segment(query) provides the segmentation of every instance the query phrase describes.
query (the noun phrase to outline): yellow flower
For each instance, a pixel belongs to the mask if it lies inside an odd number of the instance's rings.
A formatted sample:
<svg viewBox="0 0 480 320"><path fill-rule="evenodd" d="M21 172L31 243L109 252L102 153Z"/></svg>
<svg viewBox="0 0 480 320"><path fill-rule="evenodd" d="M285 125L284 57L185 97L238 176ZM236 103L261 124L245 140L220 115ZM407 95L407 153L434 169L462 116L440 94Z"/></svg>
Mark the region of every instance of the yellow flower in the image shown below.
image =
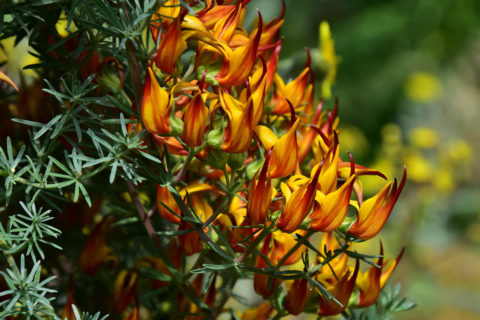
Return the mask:
<svg viewBox="0 0 480 320"><path fill-rule="evenodd" d="M417 152L411 152L406 155L405 162L406 166L408 166L410 179L418 183L427 182L431 180L436 170L433 164L421 154Z"/></svg>

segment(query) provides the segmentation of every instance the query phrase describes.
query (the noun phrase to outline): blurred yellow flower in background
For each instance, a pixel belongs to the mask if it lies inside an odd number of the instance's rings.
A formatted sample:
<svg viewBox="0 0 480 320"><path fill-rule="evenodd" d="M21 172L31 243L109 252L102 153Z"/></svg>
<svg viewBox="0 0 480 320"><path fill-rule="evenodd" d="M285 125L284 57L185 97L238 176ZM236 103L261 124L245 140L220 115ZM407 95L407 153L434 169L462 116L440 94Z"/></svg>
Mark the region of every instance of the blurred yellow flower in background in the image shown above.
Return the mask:
<svg viewBox="0 0 480 320"><path fill-rule="evenodd" d="M321 93L323 98L327 99L331 98L331 87L334 82L336 76L337 70L337 66L340 60L338 56L335 55L334 42L330 29L328 22L322 21L319 26L319 45L321 49L321 54L323 63L322 67L326 70L326 74L324 79L321 84Z"/></svg>
<svg viewBox="0 0 480 320"><path fill-rule="evenodd" d="M432 179L435 170L434 166L429 159L425 158L421 153L415 151L407 152L405 159L405 163L409 170L409 179L410 179L418 183L423 183L427 182Z"/></svg>
<svg viewBox="0 0 480 320"><path fill-rule="evenodd" d="M417 127L410 130L409 135L409 141L412 146L420 148L432 148L436 146L438 142L438 133L434 130L430 128L424 127Z"/></svg>
<svg viewBox="0 0 480 320"><path fill-rule="evenodd" d="M438 98L442 91L442 85L440 81L434 74L426 72L413 72L407 79L405 85L405 92L408 98L416 102L431 102Z"/></svg>

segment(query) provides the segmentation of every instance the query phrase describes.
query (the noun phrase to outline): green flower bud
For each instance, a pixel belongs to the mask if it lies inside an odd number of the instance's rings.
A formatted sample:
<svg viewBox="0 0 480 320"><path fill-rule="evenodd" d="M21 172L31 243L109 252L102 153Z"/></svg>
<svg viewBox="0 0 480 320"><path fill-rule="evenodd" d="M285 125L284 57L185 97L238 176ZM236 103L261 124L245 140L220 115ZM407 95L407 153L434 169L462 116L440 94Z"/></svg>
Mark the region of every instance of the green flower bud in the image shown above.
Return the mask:
<svg viewBox="0 0 480 320"><path fill-rule="evenodd" d="M230 153L228 157L228 161L227 162L231 169L235 170L239 169L243 167L246 156L246 153L244 152L240 153Z"/></svg>
<svg viewBox="0 0 480 320"><path fill-rule="evenodd" d="M357 217L355 216L347 216L342 223L338 229L338 230L342 232L347 233L351 226L357 219Z"/></svg>
<svg viewBox="0 0 480 320"><path fill-rule="evenodd" d="M208 153L206 161L209 164L213 167L218 169L222 169L224 168L226 164L228 159L228 155L226 152L219 150L211 149Z"/></svg>
<svg viewBox="0 0 480 320"><path fill-rule="evenodd" d="M182 120L173 115L170 118L170 130L169 134L172 136L178 136L182 135L183 131L183 127L184 125Z"/></svg>
<svg viewBox="0 0 480 320"><path fill-rule="evenodd" d="M223 142L223 139L224 133L222 129L216 129L209 131L207 134L207 143L212 149L216 149L218 150L220 149Z"/></svg>
<svg viewBox="0 0 480 320"><path fill-rule="evenodd" d="M246 170L246 172L248 180L252 180L256 172L262 168L264 161L264 159L258 159L254 161L253 161L247 165Z"/></svg>
<svg viewBox="0 0 480 320"><path fill-rule="evenodd" d="M122 85L117 71L112 70L108 68L104 68L104 69L101 75L97 76L97 78L102 88L110 92L120 92L122 89Z"/></svg>

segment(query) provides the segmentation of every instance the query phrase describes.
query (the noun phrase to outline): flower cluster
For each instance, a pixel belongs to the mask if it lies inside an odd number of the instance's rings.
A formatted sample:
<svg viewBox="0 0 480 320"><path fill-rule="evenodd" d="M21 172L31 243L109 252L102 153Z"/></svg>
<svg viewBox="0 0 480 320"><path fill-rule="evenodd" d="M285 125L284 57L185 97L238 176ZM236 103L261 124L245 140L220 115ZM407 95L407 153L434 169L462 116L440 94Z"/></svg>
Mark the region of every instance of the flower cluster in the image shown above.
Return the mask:
<svg viewBox="0 0 480 320"><path fill-rule="evenodd" d="M77 319L78 287L73 283L100 278L105 265L117 271L103 277L113 285L105 290L110 296L96 298L126 319L155 318L168 314L176 318L213 319L230 312L234 318L251 319L280 318L305 312L327 317L375 304L385 283L402 258L403 249L391 263L385 258L381 241L378 256L356 252L355 243L371 239L379 234L390 215L406 182L406 168L400 181L388 181L383 173L356 163L352 155L342 157L337 100L331 111L324 110L322 101L314 101L315 81L308 49L305 68L292 80L285 81L277 71L282 41L280 34L286 4L278 17L265 22L259 12L256 26L250 31L242 27L249 0L165 0L151 6L128 3L122 9L100 1L92 12L110 19L111 31L92 20L67 18L67 25L78 23L79 30L62 34L58 31L48 36L49 49L43 58L57 65L79 64L70 86L61 78L58 92L49 81L46 91L62 103L62 113L45 125L29 120L20 123L41 128L32 135L34 142L43 137L51 151L61 144L66 166L49 154L47 163L38 141L35 150L43 169L14 169L18 165L33 164L32 160L13 160L11 144L1 173L15 183L38 189L32 201L49 190L66 189L61 198L66 218L59 224L67 239L86 238L82 246L51 269L69 276L62 318ZM328 24L322 21L320 32L323 58L330 68L321 83L322 96L329 100L338 62ZM249 309L229 307L235 297L249 295L237 289L238 279L249 279L249 289L257 293L258 299ZM365 198L361 178L366 175L374 176L381 185L373 196ZM111 185L119 175L124 184L93 194L106 185L102 172L109 169ZM128 58L106 48L107 44L125 48ZM118 23L113 15L103 14L110 10L124 15L125 21ZM21 175L28 171L36 174L35 180L24 179ZM0 72L0 80L16 86L6 74ZM135 20L125 13L129 8L138 15ZM128 120L114 108L103 110L113 106L128 114ZM99 29L98 34L87 32L93 25ZM78 268L69 264L78 257ZM90 208L77 203L83 198ZM118 32L125 22L128 31ZM106 130L119 123L121 129ZM117 190L120 196L109 194L109 190ZM75 238L74 225L81 230ZM123 234L130 226L134 231Z"/></svg>
<svg viewBox="0 0 480 320"><path fill-rule="evenodd" d="M191 256L212 249L230 263L212 268L208 259L200 260L204 268L191 270L198 274L191 284L206 305L215 306L218 287L226 285L228 276L217 271L232 268L253 275L253 287L258 294L271 301L244 313L244 318L272 315L275 309L271 298L285 292L282 306L289 314L299 314L307 307L321 315L333 315L343 312L347 306L364 307L373 304L385 282L401 258L403 252L389 265L383 257L383 247L375 264L365 274L360 269L360 261L365 257L350 250L352 242L371 239L379 233L386 222L406 182L406 170L400 182L389 182L374 196L364 200L360 176L375 175L387 179L382 173L355 163L351 155L347 162L341 159L337 112L339 103L329 112L322 111L322 102L314 103L314 80L309 56L304 70L294 79L286 83L276 71L282 42L279 33L284 14L265 23L259 13L256 27L250 33L242 27L247 1L207 1L202 6L192 2L189 9L181 6L179 0L169 0L153 15L149 31L158 48L149 62L145 76L141 106L141 123L159 150L172 165L172 179L157 186L157 210L170 230L179 234L169 244L170 265L156 257L146 257L137 261L133 269L121 271L115 283L115 301L120 312L136 301L137 268L147 266L169 277L180 267L178 255ZM97 260L81 260L84 269L93 273L100 263L114 259L109 248L102 244L96 254ZM199 305L184 295L180 295L178 305L182 312L199 313ZM111 221L103 220L91 234L100 242ZM210 272L214 274L209 286L201 293L201 283ZM156 287L166 286L169 281L157 281ZM83 252L92 252L87 248L94 240L90 239ZM321 30L329 34L328 24ZM349 302L355 289L359 293Z"/></svg>

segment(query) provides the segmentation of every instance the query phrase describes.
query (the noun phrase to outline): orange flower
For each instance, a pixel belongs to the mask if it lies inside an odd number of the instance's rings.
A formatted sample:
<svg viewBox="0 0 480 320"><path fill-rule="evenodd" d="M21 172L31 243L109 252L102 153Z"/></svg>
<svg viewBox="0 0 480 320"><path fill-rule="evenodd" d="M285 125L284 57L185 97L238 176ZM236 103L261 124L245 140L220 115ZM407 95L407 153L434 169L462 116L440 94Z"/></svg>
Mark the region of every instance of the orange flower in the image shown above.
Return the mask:
<svg viewBox="0 0 480 320"><path fill-rule="evenodd" d="M233 5L215 5L213 6L206 6L206 8L198 12L197 11L197 16L200 21L204 24L205 28L210 29L214 27L218 22L222 18L230 16L232 13L239 6Z"/></svg>
<svg viewBox="0 0 480 320"><path fill-rule="evenodd" d="M94 275L102 263L111 262L115 265L118 261L111 247L107 246L106 241L106 233L113 221L112 217L104 217L102 221L98 224L96 226L90 235L82 250L79 260L79 264L80 268L91 275Z"/></svg>
<svg viewBox="0 0 480 320"><path fill-rule="evenodd" d="M310 68L310 63L308 60L307 66L298 77L287 84L286 85L280 76L276 74L274 79L275 89L273 100L273 104L275 107L272 113L279 114L284 114L289 112L289 105L287 104L286 99L290 101L295 109L303 108L303 113L308 113L313 101L313 84L308 84L309 78L313 78L311 69Z"/></svg>
<svg viewBox="0 0 480 320"><path fill-rule="evenodd" d="M184 20L181 14L168 28L163 36L162 36L155 60L156 66L166 74L174 74L176 67L176 63L178 59L184 51L186 47L186 42L183 38L181 32L181 20Z"/></svg>
<svg viewBox="0 0 480 320"><path fill-rule="evenodd" d="M156 13L152 16L152 20L161 20L162 23L156 21L151 23L150 30L152 34L153 40L157 41L160 27L164 30L168 29L168 28L173 22L172 20L177 18L180 13L181 9L181 5L179 0L166 0L159 8Z"/></svg>
<svg viewBox="0 0 480 320"><path fill-rule="evenodd" d="M320 306L318 314L324 316L335 315L341 313L347 306L351 295L353 291L359 270L359 262L357 259L355 268L353 273L350 277L351 272L347 271L337 282L334 278L332 284L326 287L330 294L342 304L340 305L334 301L328 300L322 296L320 296Z"/></svg>
<svg viewBox="0 0 480 320"><path fill-rule="evenodd" d="M285 195L287 199L277 223L277 227L283 231L288 233L292 233L297 229L304 219L310 212L313 206L315 197L320 170L318 167L315 174L309 181L309 182L301 186L290 195Z"/></svg>
<svg viewBox="0 0 480 320"><path fill-rule="evenodd" d="M406 181L406 169L404 166L404 171L402 179L398 187L396 179L394 181L389 183L375 195L361 204L357 214L357 220L350 228L348 232L352 235L360 239L365 240L369 239L377 235L383 227L391 212L403 188Z"/></svg>
<svg viewBox="0 0 480 320"><path fill-rule="evenodd" d="M359 300L357 306L360 307L364 307L369 306L376 302L377 299L381 290L401 259L405 250L403 249L392 264L385 270L382 269L387 265L387 261L384 262L383 255L383 247L380 241L380 256L375 264L381 267L371 266L369 270L365 273L360 272L360 273L357 279L356 284L360 291Z"/></svg>
<svg viewBox="0 0 480 320"><path fill-rule="evenodd" d="M254 107L253 103L247 103L246 105L233 97L225 91L221 91L219 95L220 101L220 105L227 115L229 119L229 124L225 131L225 139L221 150L234 153L244 152L249 148L253 134L253 121Z"/></svg>
<svg viewBox="0 0 480 320"><path fill-rule="evenodd" d="M256 126L262 118L264 110L264 103L266 90L265 89L266 84L265 77L261 77L259 82L255 84L253 88L251 86L249 81L247 81L246 89L242 91L240 97L241 101L245 101L247 108L251 107L253 109L252 122L252 128Z"/></svg>
<svg viewBox="0 0 480 320"><path fill-rule="evenodd" d="M242 3L239 1L236 6L232 6L233 10L227 15L226 13L230 10L228 9L222 11L218 10L208 15L210 18L213 14L213 13L219 16L223 13L223 15L218 20L213 27L213 31L214 37L218 40L222 40L226 43L229 43L233 35L239 24L243 23L243 15L244 11L242 7ZM209 17L203 17L203 21Z"/></svg>
<svg viewBox="0 0 480 320"><path fill-rule="evenodd" d="M327 232L333 231L339 227L345 218L348 210L352 191L356 176L352 175L339 189L326 195L320 192L317 193L317 199L315 202L312 214L310 216L311 221L310 224L311 229L318 231Z"/></svg>
<svg viewBox="0 0 480 320"><path fill-rule="evenodd" d="M308 279L300 278L294 280L288 291L284 301L284 308L290 313L288 314L296 315L300 314L304 309L309 298L311 294L309 287Z"/></svg>
<svg viewBox="0 0 480 320"><path fill-rule="evenodd" d="M171 193L167 187L163 187L159 185L157 188L157 209L162 217L168 220L178 224L181 222L181 211ZM203 215L205 221L212 213L212 209L206 202L201 195L197 195L196 193L206 191L210 191L214 188L208 184L200 183L191 183L190 185L180 191L180 195L184 198L188 192L193 207L197 212L198 216ZM172 212L176 213L178 216L174 215Z"/></svg>
<svg viewBox="0 0 480 320"><path fill-rule="evenodd" d="M267 174L267 170L268 164L270 160L270 152L268 152L266 156L264 164L261 170L259 178L257 179L258 171L255 175L250 185L248 197L247 212L247 216L249 220L253 225L262 224L266 223L266 215L271 202L274 195L273 190L271 184L271 179L266 179Z"/></svg>
<svg viewBox="0 0 480 320"><path fill-rule="evenodd" d="M339 147L338 138L335 133L334 141L326 155L325 158L318 162L322 163L320 170L319 187L320 191L326 194L330 193L336 190L337 184L338 175L339 153Z"/></svg>
<svg viewBox="0 0 480 320"><path fill-rule="evenodd" d="M299 119L295 119L293 124L290 128L287 133L277 140L273 146L273 151L272 156L269 167L269 173L272 178L277 178L286 176L292 173L295 169L297 165L298 155L298 148L296 130L299 123Z"/></svg>
<svg viewBox="0 0 480 320"><path fill-rule="evenodd" d="M279 36L279 32L280 28L283 24L284 20L285 8L285 3L283 0L282 5L282 10L279 16L275 18L274 18L265 25L263 29L262 35L260 41L260 47L267 46L271 45L271 44L277 40Z"/></svg>
<svg viewBox="0 0 480 320"><path fill-rule="evenodd" d="M121 270L117 276L114 283L114 303L115 307L120 314L133 302L137 295L137 290L138 272L133 270Z"/></svg>
<svg viewBox="0 0 480 320"><path fill-rule="evenodd" d="M277 265L278 263L297 243L296 237L292 234L282 232L280 229L272 233L272 247L269 258L273 265ZM307 246L302 246L297 249L283 262L282 266L291 265L297 263L305 252ZM303 237L306 233L306 230L296 230L295 233Z"/></svg>
<svg viewBox="0 0 480 320"><path fill-rule="evenodd" d="M174 199L167 187L163 187L159 185L157 188L157 209L159 213L163 218L168 220L174 223L178 224L181 222L180 213L181 212ZM176 213L179 216L173 215L172 211Z"/></svg>
<svg viewBox="0 0 480 320"><path fill-rule="evenodd" d="M269 92L270 89L273 83L277 68L278 62L278 56L282 45L282 41L279 41L276 45L274 49L272 54L268 57L266 63L261 55L262 63L262 68L258 67L252 73L250 82L255 85L261 79L265 76L265 92Z"/></svg>
<svg viewBox="0 0 480 320"><path fill-rule="evenodd" d="M170 133L170 112L173 105L173 99L158 83L154 74L151 68L148 68L148 72L146 77L143 94L142 105L142 120L145 128L148 132L163 135Z"/></svg>
<svg viewBox="0 0 480 320"><path fill-rule="evenodd" d="M183 115L184 129L183 127L182 139L188 146L192 148L201 145L203 140L203 135L205 131L208 114L208 110L201 92L198 92L190 101L185 108L185 111Z"/></svg>
<svg viewBox="0 0 480 320"><path fill-rule="evenodd" d="M233 86L243 84L251 73L255 64L255 60L262 31L262 19L259 12L259 26L254 36L250 40L247 45L239 47L233 50L227 47L221 68L219 72L215 77L218 82L222 85Z"/></svg>

